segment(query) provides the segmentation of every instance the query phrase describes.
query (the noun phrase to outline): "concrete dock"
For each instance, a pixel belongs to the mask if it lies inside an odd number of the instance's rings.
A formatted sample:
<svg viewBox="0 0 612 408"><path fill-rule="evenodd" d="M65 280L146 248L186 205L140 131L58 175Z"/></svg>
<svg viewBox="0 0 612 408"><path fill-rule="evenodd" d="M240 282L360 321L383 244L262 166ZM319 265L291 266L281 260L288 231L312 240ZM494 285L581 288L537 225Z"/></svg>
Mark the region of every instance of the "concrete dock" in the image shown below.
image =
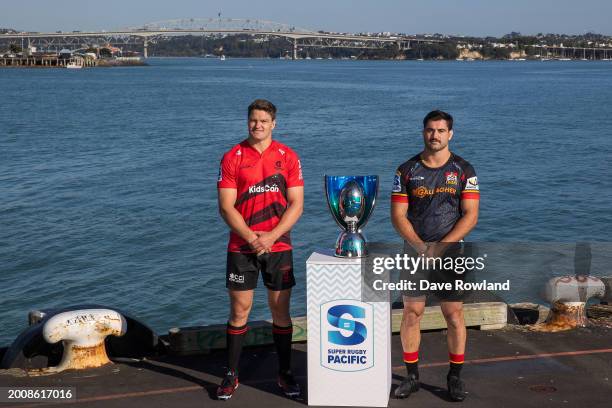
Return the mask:
<svg viewBox="0 0 612 408"><path fill-rule="evenodd" d="M612 329L602 324L559 333L545 333L531 332L523 326L508 325L505 329L490 331L469 329L465 366L462 373L468 395L462 406L471 407L608 407L612 393ZM222 350L199 356L164 356L141 360L120 359L113 364L101 368L82 371L67 371L56 375L40 377L26 377L20 369L0 374L0 387L76 387L77 400L70 402L0 404L1 407L58 406L97 407L123 407L127 405L153 407L200 407L261 406L271 407L304 406L307 402L306 377L306 343L295 343L294 348L294 372L303 389L303 400L289 400L280 394L275 382L276 356L272 346L246 348L241 362L241 385L232 399L227 402L215 401L214 395L222 374L225 359ZM447 399L445 378L448 368L445 331L423 332L420 367L421 390L405 400L389 399L389 407L438 407L454 404ZM406 373L401 360L401 348L399 336L393 336L392 345L394 389Z"/></svg>

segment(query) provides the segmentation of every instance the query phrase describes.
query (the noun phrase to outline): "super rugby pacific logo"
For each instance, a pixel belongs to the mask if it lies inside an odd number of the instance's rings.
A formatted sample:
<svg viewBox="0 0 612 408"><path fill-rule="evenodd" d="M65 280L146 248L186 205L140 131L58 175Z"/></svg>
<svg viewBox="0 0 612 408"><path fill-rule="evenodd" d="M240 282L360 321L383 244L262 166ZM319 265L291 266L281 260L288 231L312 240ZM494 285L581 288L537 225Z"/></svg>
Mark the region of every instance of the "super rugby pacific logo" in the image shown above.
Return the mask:
<svg viewBox="0 0 612 408"><path fill-rule="evenodd" d="M370 368L374 365L373 356L373 309L372 305L354 300L338 300L321 305L321 365L327 368L339 371L358 371Z"/></svg>
<svg viewBox="0 0 612 408"><path fill-rule="evenodd" d="M361 307L348 305L339 305L330 308L327 313L327 319L330 325L334 327L344 329L352 334L345 336L339 331L330 330L328 333L328 342L338 345L355 345L363 343L367 336L367 330L366 326L359 322L351 319L361 319L365 318L365 309ZM348 318L342 317L348 314Z"/></svg>
<svg viewBox="0 0 612 408"><path fill-rule="evenodd" d="M392 192L401 192L402 187L401 186L401 174L398 170L395 175L393 181L393 185Z"/></svg>

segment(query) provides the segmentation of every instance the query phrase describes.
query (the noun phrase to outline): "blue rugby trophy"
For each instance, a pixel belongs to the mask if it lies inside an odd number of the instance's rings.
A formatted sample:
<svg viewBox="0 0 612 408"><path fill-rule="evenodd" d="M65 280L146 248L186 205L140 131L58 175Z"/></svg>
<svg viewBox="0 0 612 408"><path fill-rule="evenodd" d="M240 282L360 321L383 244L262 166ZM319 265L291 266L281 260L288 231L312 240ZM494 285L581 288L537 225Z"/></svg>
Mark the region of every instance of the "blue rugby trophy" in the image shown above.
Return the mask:
<svg viewBox="0 0 612 408"><path fill-rule="evenodd" d="M361 230L366 224L374 209L379 186L378 176L325 176L325 189L328 206L336 223L343 229L336 242L335 256L351 258L355 257L359 258L367 256L366 242Z"/></svg>
<svg viewBox="0 0 612 408"><path fill-rule="evenodd" d="M314 252L307 261L307 316L308 404L320 406L387 406L391 384L391 366L390 343L391 336L390 301L362 302L362 259L368 256L366 241L361 231L370 217L375 206L379 183L378 176L325 176L325 192L330 211L333 217L342 230L333 249L322 249Z"/></svg>

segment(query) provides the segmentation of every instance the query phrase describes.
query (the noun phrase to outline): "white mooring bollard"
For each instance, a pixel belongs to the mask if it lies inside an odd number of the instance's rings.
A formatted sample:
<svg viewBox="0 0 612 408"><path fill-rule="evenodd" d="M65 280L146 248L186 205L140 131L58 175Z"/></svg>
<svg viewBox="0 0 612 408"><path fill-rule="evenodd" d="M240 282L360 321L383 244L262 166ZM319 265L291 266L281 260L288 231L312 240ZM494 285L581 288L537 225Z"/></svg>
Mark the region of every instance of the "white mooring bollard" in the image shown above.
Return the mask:
<svg viewBox="0 0 612 408"><path fill-rule="evenodd" d="M543 296L551 305L551 309L548 317L544 323L539 324L532 326L532 330L552 332L567 330L586 326L587 321L586 310L586 302L592 298L603 298L606 292L606 285L601 279L593 276L588 276L578 275L576 276L565 276L552 278L545 285Z"/></svg>
<svg viewBox="0 0 612 408"><path fill-rule="evenodd" d="M46 341L52 344L62 340L64 349L61 361L58 366L44 368L40 370L33 370L32 374L48 374L60 372L69 369L81 369L98 367L110 363L104 344L105 339L108 335L121 336L127 331L127 321L119 312L107 309L83 309L60 313L52 317L43 326L43 336Z"/></svg>

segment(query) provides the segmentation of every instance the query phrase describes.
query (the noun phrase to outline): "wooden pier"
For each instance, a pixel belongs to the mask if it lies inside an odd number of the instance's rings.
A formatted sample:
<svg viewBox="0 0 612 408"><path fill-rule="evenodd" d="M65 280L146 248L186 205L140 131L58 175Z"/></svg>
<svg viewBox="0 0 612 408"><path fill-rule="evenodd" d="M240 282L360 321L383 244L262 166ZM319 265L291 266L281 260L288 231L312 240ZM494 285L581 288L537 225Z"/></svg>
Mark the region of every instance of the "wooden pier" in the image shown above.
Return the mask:
<svg viewBox="0 0 612 408"><path fill-rule="evenodd" d="M90 58L75 57L67 58L61 58L57 56L22 56L17 57L0 57L0 67L10 67L33 68L65 68L69 65L76 65L84 68L97 66L97 60Z"/></svg>
<svg viewBox="0 0 612 408"><path fill-rule="evenodd" d="M222 349L226 347L226 324L221 324L206 326L200 326L170 329L168 336L163 338L168 340L170 352L176 355L188 355L207 354L216 349ZM464 316L466 327L478 328L482 330L489 330L500 329L506 326L508 313L507 305L502 302L481 302L464 304ZM257 321L249 323L249 330L245 339L245 345L266 345L273 344L272 327L272 321ZM429 330L446 329L447 325L439 306L427 306L420 324L421 330ZM293 318L293 329L292 342L298 342L307 341L307 324L305 316ZM399 333L403 309L394 309L391 314L391 333Z"/></svg>

